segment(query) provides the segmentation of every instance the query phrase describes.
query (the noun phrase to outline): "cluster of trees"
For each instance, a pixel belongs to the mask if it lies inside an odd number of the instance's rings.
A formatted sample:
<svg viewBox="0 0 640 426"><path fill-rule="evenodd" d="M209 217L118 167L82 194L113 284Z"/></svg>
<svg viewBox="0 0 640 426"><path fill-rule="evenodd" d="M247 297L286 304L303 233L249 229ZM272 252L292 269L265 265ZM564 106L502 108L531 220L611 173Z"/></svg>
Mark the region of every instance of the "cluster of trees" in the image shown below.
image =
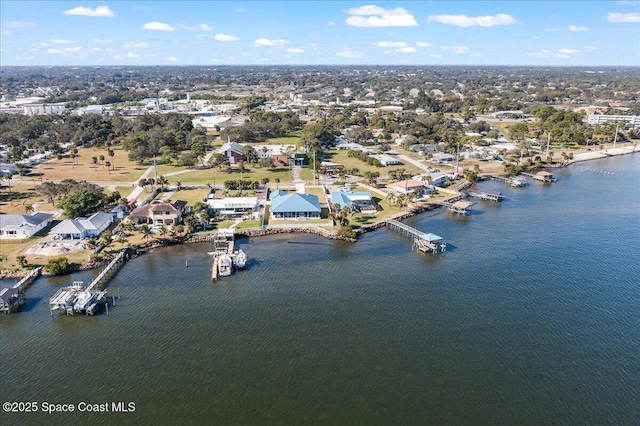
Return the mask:
<svg viewBox="0 0 640 426"><path fill-rule="evenodd" d="M224 183L224 187L229 190L255 190L259 189L260 185L260 181L242 180L225 180Z"/></svg>
<svg viewBox="0 0 640 426"><path fill-rule="evenodd" d="M232 140L240 142L260 142L270 138L287 136L290 132L302 129L304 125L297 113L292 111L276 112L256 110L252 112L249 119L243 125L226 129L221 132L221 138L225 140L230 137Z"/></svg>
<svg viewBox="0 0 640 426"><path fill-rule="evenodd" d="M356 158L368 164L376 167L380 167L380 163L378 159L368 156L365 152L357 150L348 150L347 153L348 157Z"/></svg>
<svg viewBox="0 0 640 426"><path fill-rule="evenodd" d="M83 181L79 182L71 179L67 179L57 183L46 181L39 188L40 193L46 197L52 203L57 203L58 207L62 208L66 216L70 218L86 216L96 212L107 206L127 201L121 197L120 192L114 191L108 194L98 185Z"/></svg>

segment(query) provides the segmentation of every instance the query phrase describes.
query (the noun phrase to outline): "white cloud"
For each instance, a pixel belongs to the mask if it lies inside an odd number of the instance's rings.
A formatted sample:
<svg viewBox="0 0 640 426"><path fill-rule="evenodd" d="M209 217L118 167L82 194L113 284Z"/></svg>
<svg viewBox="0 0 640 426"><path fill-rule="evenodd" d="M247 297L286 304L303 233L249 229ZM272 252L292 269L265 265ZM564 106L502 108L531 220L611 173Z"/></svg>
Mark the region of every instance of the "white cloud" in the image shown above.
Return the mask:
<svg viewBox="0 0 640 426"><path fill-rule="evenodd" d="M287 51L285 52L295 54L300 54L306 52L302 49L300 48L289 48L285 50Z"/></svg>
<svg viewBox="0 0 640 426"><path fill-rule="evenodd" d="M38 25L34 22L27 22L15 21L11 21L8 26L15 28L28 28L35 27Z"/></svg>
<svg viewBox="0 0 640 426"><path fill-rule="evenodd" d="M127 42L123 44L123 48L126 50L145 48L151 47L148 43L144 42Z"/></svg>
<svg viewBox="0 0 640 426"><path fill-rule="evenodd" d="M287 42L286 41L282 39L271 40L263 38L259 38L254 41L254 45L257 47L270 46L279 46L283 45Z"/></svg>
<svg viewBox="0 0 640 426"><path fill-rule="evenodd" d="M317 48L318 46L318 44L313 42L312 42L308 44L310 45L308 46L314 47L312 48Z"/></svg>
<svg viewBox="0 0 640 426"><path fill-rule="evenodd" d="M588 45L584 45L583 47L588 50L599 50L596 47Z"/></svg>
<svg viewBox="0 0 640 426"><path fill-rule="evenodd" d="M212 31L213 29L214 28L204 23L201 24L193 25L176 24L176 27L181 29L193 31Z"/></svg>
<svg viewBox="0 0 640 426"><path fill-rule="evenodd" d="M115 60L120 60L122 59L121 56L117 55L116 55L112 58Z"/></svg>
<svg viewBox="0 0 640 426"><path fill-rule="evenodd" d="M442 58L442 55L438 54L433 54L429 56L432 56L430 57L438 58Z"/></svg>
<svg viewBox="0 0 640 426"><path fill-rule="evenodd" d="M569 31L576 32L584 32L588 31L588 27L584 26L569 25L568 28Z"/></svg>
<svg viewBox="0 0 640 426"><path fill-rule="evenodd" d="M373 5L368 5L355 8L348 9L347 12L350 16L346 19L346 24L357 27L399 27L418 26L414 17L405 9L400 7L393 9L386 9Z"/></svg>
<svg viewBox="0 0 640 426"><path fill-rule="evenodd" d="M92 39L92 42L100 44L108 44L113 42L113 40L111 39Z"/></svg>
<svg viewBox="0 0 640 426"><path fill-rule="evenodd" d="M362 52L347 49L343 49L343 50L337 53L336 56L342 57L353 58L357 58L362 56Z"/></svg>
<svg viewBox="0 0 640 426"><path fill-rule="evenodd" d="M558 32L562 31L562 28L546 28L545 27L544 32Z"/></svg>
<svg viewBox="0 0 640 426"><path fill-rule="evenodd" d="M127 57L136 59L141 57L142 56L138 54L133 52L128 52L126 55Z"/></svg>
<svg viewBox="0 0 640 426"><path fill-rule="evenodd" d="M614 23L635 23L640 22L640 13L614 13L610 12L607 16L607 21Z"/></svg>
<svg viewBox="0 0 640 426"><path fill-rule="evenodd" d="M169 62L178 62L179 60L180 59L174 56L172 56L168 58Z"/></svg>
<svg viewBox="0 0 640 426"><path fill-rule="evenodd" d="M466 46L454 46L453 48L456 53L463 54L467 52L469 48Z"/></svg>
<svg viewBox="0 0 640 426"><path fill-rule="evenodd" d="M98 52L102 50L103 49L96 47L94 47L90 49L92 53L93 52Z"/></svg>
<svg viewBox="0 0 640 426"><path fill-rule="evenodd" d="M114 12L110 10L108 6L100 6L93 9L86 7L78 7L64 11L64 15L86 16L89 17L115 17Z"/></svg>
<svg viewBox="0 0 640 426"><path fill-rule="evenodd" d="M408 43L402 42L392 42L387 41L383 42L378 42L373 44L379 47L391 48L394 47L399 48L406 47Z"/></svg>
<svg viewBox="0 0 640 426"><path fill-rule="evenodd" d="M441 49L445 50L450 48L449 46L443 45L439 47L441 48L439 49Z"/></svg>
<svg viewBox="0 0 640 426"><path fill-rule="evenodd" d="M53 44L72 44L75 42L72 40L56 39L52 39L49 41Z"/></svg>
<svg viewBox="0 0 640 426"><path fill-rule="evenodd" d="M154 21L155 22L149 22L144 24L141 28L144 30L165 31L174 31L174 28L168 24Z"/></svg>
<svg viewBox="0 0 640 426"><path fill-rule="evenodd" d="M516 19L510 15L503 13L490 16L480 16L474 17L463 15L430 15L427 20L429 23L434 22L438 22L444 24L448 24L463 27L479 26L484 27L491 27L499 25L511 25L517 23Z"/></svg>
<svg viewBox="0 0 640 426"><path fill-rule="evenodd" d="M82 48L78 46L74 47L70 47L62 49L52 48L47 50L47 53L52 54L61 54L65 56L71 56L79 54L82 54Z"/></svg>
<svg viewBox="0 0 640 426"><path fill-rule="evenodd" d="M416 46L421 47L431 47L432 45L431 43L425 42L416 42Z"/></svg>
<svg viewBox="0 0 640 426"><path fill-rule="evenodd" d="M240 38L235 36L222 33L219 33L214 36L214 40L225 42L229 42L236 41L240 40Z"/></svg>
<svg viewBox="0 0 640 426"><path fill-rule="evenodd" d="M1 32L0 30L0 34L3 35L11 35L12 33L10 31L6 30L2 30Z"/></svg>
<svg viewBox="0 0 640 426"><path fill-rule="evenodd" d="M334 21L329 21L328 20L327 25L332 27L337 25L336 24Z"/></svg>
<svg viewBox="0 0 640 426"><path fill-rule="evenodd" d="M553 51L548 49L544 49L537 52L534 52L528 55L538 58L562 58L560 59L568 58L580 52L574 49L568 49L562 48L564 49L558 49L557 51Z"/></svg>
<svg viewBox="0 0 640 426"><path fill-rule="evenodd" d="M414 53L418 50L412 47L403 47L395 51L402 53Z"/></svg>

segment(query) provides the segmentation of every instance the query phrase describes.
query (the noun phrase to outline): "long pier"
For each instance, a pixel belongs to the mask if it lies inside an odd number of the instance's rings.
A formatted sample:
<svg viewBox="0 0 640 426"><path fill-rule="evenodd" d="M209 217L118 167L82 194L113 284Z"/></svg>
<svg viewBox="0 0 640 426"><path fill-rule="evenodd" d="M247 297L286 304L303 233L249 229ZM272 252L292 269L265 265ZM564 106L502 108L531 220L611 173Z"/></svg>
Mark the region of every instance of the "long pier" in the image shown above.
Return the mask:
<svg viewBox="0 0 640 426"><path fill-rule="evenodd" d="M114 275L127 258L128 249L123 249L100 273L85 289L82 281L76 281L70 286L64 287L58 290L49 300L51 316L55 310L71 315L78 313L83 313L87 315L94 315L103 306L105 306L108 314L108 302L107 291L102 288Z"/></svg>
<svg viewBox="0 0 640 426"><path fill-rule="evenodd" d="M526 179L520 176L511 176L507 177L498 175L487 175L488 179L494 180L505 183L513 187L523 187L527 185Z"/></svg>
<svg viewBox="0 0 640 426"><path fill-rule="evenodd" d="M40 275L43 268L42 265L30 272L17 283L13 286L8 288L4 288L0 290L0 312L4 312L7 314L14 312L25 303L24 290Z"/></svg>
<svg viewBox="0 0 640 426"><path fill-rule="evenodd" d="M489 192L473 191L469 191L468 194L471 197L477 198L482 200L493 201L497 202L502 201L504 197L503 197L502 193Z"/></svg>
<svg viewBox="0 0 640 426"><path fill-rule="evenodd" d="M408 225L392 219L388 219L385 223L387 227L396 231L400 232L413 238L414 242L413 246L419 251L437 253L446 251L446 244L442 242L444 238L431 233L425 233Z"/></svg>
<svg viewBox="0 0 640 426"><path fill-rule="evenodd" d="M104 282L109 280L125 260L125 256L127 252L127 249L123 249L100 273L91 283L86 290L90 291L99 286Z"/></svg>

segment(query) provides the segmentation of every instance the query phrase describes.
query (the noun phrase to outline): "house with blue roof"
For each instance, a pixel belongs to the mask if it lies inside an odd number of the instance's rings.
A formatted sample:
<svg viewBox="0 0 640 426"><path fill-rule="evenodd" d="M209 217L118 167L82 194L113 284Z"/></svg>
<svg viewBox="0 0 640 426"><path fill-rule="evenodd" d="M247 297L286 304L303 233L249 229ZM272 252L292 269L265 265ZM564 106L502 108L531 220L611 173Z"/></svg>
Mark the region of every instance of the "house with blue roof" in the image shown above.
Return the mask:
<svg viewBox="0 0 640 426"><path fill-rule="evenodd" d="M295 193L276 196L271 199L271 211L273 219L320 219L321 209L318 197L314 195Z"/></svg>
<svg viewBox="0 0 640 426"><path fill-rule="evenodd" d="M376 205L372 198L371 193L366 191L349 191L345 192L332 192L330 195L330 203L333 210L338 209L334 206L340 206L340 209L349 205L354 213L376 213L377 209Z"/></svg>

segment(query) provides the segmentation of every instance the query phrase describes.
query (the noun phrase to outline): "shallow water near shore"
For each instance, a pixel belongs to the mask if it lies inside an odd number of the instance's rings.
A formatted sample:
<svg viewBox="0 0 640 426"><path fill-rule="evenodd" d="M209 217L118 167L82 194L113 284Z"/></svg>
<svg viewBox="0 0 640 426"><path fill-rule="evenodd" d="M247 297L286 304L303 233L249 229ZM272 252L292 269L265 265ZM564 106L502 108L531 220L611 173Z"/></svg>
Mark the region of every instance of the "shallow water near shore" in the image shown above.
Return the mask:
<svg viewBox="0 0 640 426"><path fill-rule="evenodd" d="M39 278L27 291L28 303L22 311L0 318L0 394L4 401L109 404L109 412L0 414L1 424L123 423L144 424L336 424L542 424L632 424L640 415L640 157L639 153L554 169L558 182L547 186L533 181L529 187L514 189L496 182L481 182L481 190L501 191L507 199L501 203L476 201L471 217L455 217L440 208L408 219L404 223L444 237L449 249L440 255L414 253L409 238L384 228L363 235L356 244L299 234L237 240L249 258L249 268L212 284L210 280L210 243L188 244L162 248L126 263L108 286L111 295L122 295L108 316L49 316L48 300L59 287L80 279L87 282L100 271L85 271L66 277ZM110 402L135 402L135 412L114 413Z"/></svg>

